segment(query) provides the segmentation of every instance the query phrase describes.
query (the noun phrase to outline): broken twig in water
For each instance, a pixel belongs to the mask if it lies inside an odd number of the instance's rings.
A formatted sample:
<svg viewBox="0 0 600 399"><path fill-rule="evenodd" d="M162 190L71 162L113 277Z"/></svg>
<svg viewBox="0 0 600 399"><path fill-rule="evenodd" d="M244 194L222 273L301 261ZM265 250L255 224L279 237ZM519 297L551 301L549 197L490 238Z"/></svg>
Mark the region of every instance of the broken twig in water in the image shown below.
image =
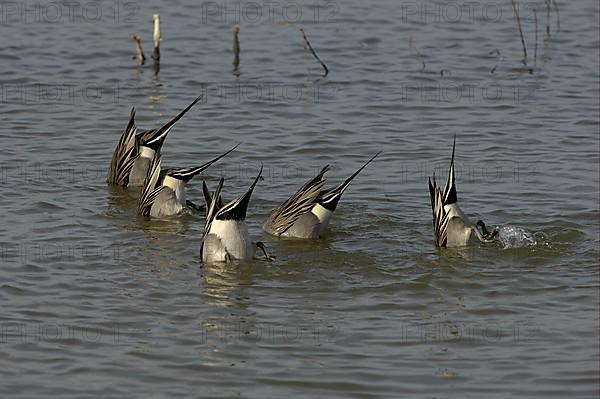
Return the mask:
<svg viewBox="0 0 600 399"><path fill-rule="evenodd" d="M136 47L138 63L140 65L144 65L146 57L145 56L142 49L140 37L136 35L132 35L132 39L134 40ZM132 57L135 58L137 57Z"/></svg>
<svg viewBox="0 0 600 399"><path fill-rule="evenodd" d="M559 9L556 0L553 0L554 5L557 18L557 31L560 31L560 18Z"/></svg>
<svg viewBox="0 0 600 399"><path fill-rule="evenodd" d="M546 8L546 35L549 36L550 36L550 15L551 1L553 0L544 0L544 4Z"/></svg>
<svg viewBox="0 0 600 399"><path fill-rule="evenodd" d="M537 62L537 58L538 38L538 20L536 11L534 8L533 13L534 17L535 33L535 38L534 57L534 69L536 66Z"/></svg>
<svg viewBox="0 0 600 399"><path fill-rule="evenodd" d="M158 60L154 59L153 62L153 77L156 81L158 79L158 75L160 71L160 63Z"/></svg>
<svg viewBox="0 0 600 399"><path fill-rule="evenodd" d="M328 68L325 64L319 57L309 42L305 32L303 28L299 28L303 38L305 48L308 48L317 61L320 63L323 68L325 72L324 76L327 76L329 72Z"/></svg>
<svg viewBox="0 0 600 399"><path fill-rule="evenodd" d="M157 63L160 59L160 52L159 48L161 39L160 20L160 15L157 13L153 15L154 27L153 38L154 44L154 48L152 57Z"/></svg>
<svg viewBox="0 0 600 399"><path fill-rule="evenodd" d="M546 7L546 18L547 22L546 27L546 33L548 37L550 34L550 11L552 7L552 4L554 4L555 14L556 12L557 24L557 31L560 31L560 15L558 5L556 1L557 0L544 0L544 3Z"/></svg>
<svg viewBox="0 0 600 399"><path fill-rule="evenodd" d="M422 72L425 70L426 66L426 64L424 60L424 56L421 53L416 46L413 46L412 36L410 36L409 39L409 48L413 48L416 52L421 61L422 65L422 67L420 71Z"/></svg>
<svg viewBox="0 0 600 399"><path fill-rule="evenodd" d="M497 49L494 50L488 53L490 55L497 55L497 61L493 68L490 71L491 74L494 74L498 67L502 62L504 59L504 58L501 54L501 52Z"/></svg>
<svg viewBox="0 0 600 399"><path fill-rule="evenodd" d="M236 24L233 28L233 44L234 62L233 60L234 69L238 69L240 61L239 55L240 53L240 47L238 35L241 28L237 25Z"/></svg>
<svg viewBox="0 0 600 399"><path fill-rule="evenodd" d="M524 38L522 30L520 17L517 8L515 0L511 0L515 16L516 23L518 31L519 32L524 54L523 64L526 65L527 63L527 52Z"/></svg>

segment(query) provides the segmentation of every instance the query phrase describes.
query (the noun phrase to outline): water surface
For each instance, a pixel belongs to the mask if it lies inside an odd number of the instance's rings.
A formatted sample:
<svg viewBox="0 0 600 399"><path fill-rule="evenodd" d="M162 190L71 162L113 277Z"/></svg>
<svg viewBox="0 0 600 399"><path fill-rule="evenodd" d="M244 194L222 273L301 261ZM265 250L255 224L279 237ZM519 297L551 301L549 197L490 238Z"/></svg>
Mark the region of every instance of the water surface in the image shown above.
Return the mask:
<svg viewBox="0 0 600 399"><path fill-rule="evenodd" d="M0 51L3 66L0 139L1 180L0 359L2 397L120 397L127 396L252 397L421 397L425 398L592 397L598 392L598 4L592 1L560 2L560 32L552 10L548 37L543 2L520 4L538 7L538 47L534 65L535 29L531 9L522 9L523 29L529 52L527 68L521 63L522 51L510 4L483 2L472 14L457 17L437 2L361 2L352 0L314 7L311 2L281 3L270 20L266 7L257 23L248 3L195 3L188 2L82 3L70 19L64 5L59 19L44 2L38 16L3 6ZM107 166L132 106L136 106L138 126L148 129L168 120L200 93L206 97L176 126L163 149L163 166L196 166L240 142L237 151L203 176L212 188L222 174L226 177L224 196L230 199L246 190L262 161L265 175L253 194L247 222L253 238L264 241L278 258L273 264L259 260L238 265L202 266L198 257L204 219L199 215L168 221L143 221L136 216L134 194L105 185ZM281 241L264 235L259 228L270 211L327 163L333 165L330 184L343 180L379 149L384 153L357 177L342 199L326 236L318 242ZM457 185L462 208L472 219L530 234L536 240L450 251L433 247L427 180L433 171L444 182L454 133L457 137ZM162 14L161 71L152 73L152 13ZM331 71L328 77L303 46L297 27L305 28L311 42ZM241 60L238 72L232 69L231 27L240 22ZM141 35L148 62L136 67L131 33ZM201 203L201 177L188 186L188 197ZM293 15L291 5L303 11L297 23Z"/></svg>

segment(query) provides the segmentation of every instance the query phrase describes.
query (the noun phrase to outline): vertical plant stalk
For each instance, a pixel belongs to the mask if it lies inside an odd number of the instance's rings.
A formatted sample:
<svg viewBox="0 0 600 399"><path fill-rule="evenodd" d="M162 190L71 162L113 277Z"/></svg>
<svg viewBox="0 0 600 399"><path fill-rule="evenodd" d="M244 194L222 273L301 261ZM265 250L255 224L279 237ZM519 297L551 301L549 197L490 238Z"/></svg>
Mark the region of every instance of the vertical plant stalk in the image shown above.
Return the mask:
<svg viewBox="0 0 600 399"><path fill-rule="evenodd" d="M523 33L521 25L521 22L519 14L517 8L515 0L511 0L515 16L516 23L518 31L519 32L523 50L524 56L523 62L526 66L527 63L526 61L527 59L527 52Z"/></svg>
<svg viewBox="0 0 600 399"><path fill-rule="evenodd" d="M553 0L544 0L544 2L546 9L546 35L549 36L550 36L550 15L551 1Z"/></svg>
<svg viewBox="0 0 600 399"><path fill-rule="evenodd" d="M328 68L325 64L319 57L311 45L304 30L305 29L299 28L300 32L301 32L305 48L308 48L316 60L320 63L324 70L324 76L327 76L329 72Z"/></svg>
<svg viewBox="0 0 600 399"><path fill-rule="evenodd" d="M160 71L160 63L158 60L154 59L153 62L153 78L156 80L158 80L158 75Z"/></svg>
<svg viewBox="0 0 600 399"><path fill-rule="evenodd" d="M417 47L416 46L412 48L414 48L418 56L421 61L422 65L422 67L420 71L423 72L426 68L425 58L423 54L419 51Z"/></svg>
<svg viewBox="0 0 600 399"><path fill-rule="evenodd" d="M142 49L140 37L136 35L132 35L132 39L134 40L136 47L137 56L138 64L140 65L144 65L146 57L145 56Z"/></svg>
<svg viewBox="0 0 600 399"><path fill-rule="evenodd" d="M153 15L154 27L153 38L154 44L154 48L152 57L156 63L160 60L160 52L159 48L161 39L162 41L160 26L160 15L157 13Z"/></svg>
<svg viewBox="0 0 600 399"><path fill-rule="evenodd" d="M234 58L233 63L235 71L239 68L240 58L240 46L238 34L239 34L240 28L237 24L233 28L233 48Z"/></svg>
<svg viewBox="0 0 600 399"><path fill-rule="evenodd" d="M490 71L491 74L494 74L497 69L502 62L503 62L504 58L501 53L500 50L496 49L489 53L489 55L494 55L494 53L497 57L497 61L493 68Z"/></svg>
<svg viewBox="0 0 600 399"><path fill-rule="evenodd" d="M409 37L409 48L413 48L417 54L422 64L422 69L421 67L420 72L422 72L424 71L426 67L425 58L421 52L419 51L417 47L413 45L412 37L413 36Z"/></svg>
<svg viewBox="0 0 600 399"><path fill-rule="evenodd" d="M554 5L557 18L557 29L559 32L560 28L560 17L558 5L556 1L557 0L553 0Z"/></svg>
<svg viewBox="0 0 600 399"><path fill-rule="evenodd" d="M537 61L538 38L538 22L537 13L535 9L533 11L534 18L535 32L535 38L534 57L534 68L536 67Z"/></svg>

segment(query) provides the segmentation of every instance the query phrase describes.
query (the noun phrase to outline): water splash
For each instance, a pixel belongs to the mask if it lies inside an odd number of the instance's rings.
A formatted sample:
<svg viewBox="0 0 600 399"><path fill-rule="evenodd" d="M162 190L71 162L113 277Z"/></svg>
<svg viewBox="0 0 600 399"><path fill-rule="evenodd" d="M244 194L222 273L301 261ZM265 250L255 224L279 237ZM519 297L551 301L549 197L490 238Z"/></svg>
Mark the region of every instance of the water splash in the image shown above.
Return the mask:
<svg viewBox="0 0 600 399"><path fill-rule="evenodd" d="M503 247L504 249L513 248L517 248L532 247L537 246L538 242L535 237L534 233L520 227L516 226L506 225L508 226L502 226L498 228L498 232L497 239Z"/></svg>

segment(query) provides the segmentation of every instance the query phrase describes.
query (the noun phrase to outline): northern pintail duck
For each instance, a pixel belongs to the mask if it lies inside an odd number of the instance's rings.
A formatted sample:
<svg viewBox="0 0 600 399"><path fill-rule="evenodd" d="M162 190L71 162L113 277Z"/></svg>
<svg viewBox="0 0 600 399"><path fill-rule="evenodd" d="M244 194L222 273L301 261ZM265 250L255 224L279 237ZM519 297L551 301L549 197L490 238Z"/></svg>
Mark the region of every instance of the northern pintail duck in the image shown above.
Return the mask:
<svg viewBox="0 0 600 399"><path fill-rule="evenodd" d="M497 234L496 230L489 232L486 227L483 221L479 220L476 224L472 224L459 207L457 201L457 193L455 181L455 169L454 165L455 145L455 135L454 140L450 168L448 178L444 191L437 186L434 171L433 178L428 180L433 219L435 245L441 247L455 247L471 245L476 237L482 242L492 242ZM477 228L481 227L481 232Z"/></svg>
<svg viewBox="0 0 600 399"><path fill-rule="evenodd" d="M331 217L336 208L341 197L353 179L382 152L378 152L353 174L343 182L327 190L322 190L325 181L324 174L330 169L328 164L314 178L310 180L280 206L271 213L263 226L263 230L272 235L278 236L298 238L316 239L320 237L328 226Z"/></svg>
<svg viewBox="0 0 600 399"><path fill-rule="evenodd" d="M224 205L220 205L221 201L220 196L224 181L222 177L215 191L210 194L210 203L207 203L207 216L200 251L201 261L207 263L218 262L230 262L236 260L249 260L254 257L256 248L261 249L268 260L275 259L267 251L262 242L253 243L249 235L245 220L250 199L253 191L262 174L263 168L262 163L260 171L248 190L240 197Z"/></svg>
<svg viewBox="0 0 600 399"><path fill-rule="evenodd" d="M234 150L238 145L224 153L204 164L196 167L180 168L174 168L161 170L161 157L159 153L155 153L150 166L144 183L144 187L138 203L138 213L144 217L161 218L178 215L187 210L200 210L201 207L186 199L185 186L191 179Z"/></svg>
<svg viewBox="0 0 600 399"><path fill-rule="evenodd" d="M107 182L125 187L138 186L142 186L150 164L156 152L160 152L162 146L166 137L177 121L183 117L203 96L199 96L187 107L176 116L159 129L154 129L146 130L138 134L135 119L135 108L133 108L130 114L130 119L113 154L107 178Z"/></svg>

